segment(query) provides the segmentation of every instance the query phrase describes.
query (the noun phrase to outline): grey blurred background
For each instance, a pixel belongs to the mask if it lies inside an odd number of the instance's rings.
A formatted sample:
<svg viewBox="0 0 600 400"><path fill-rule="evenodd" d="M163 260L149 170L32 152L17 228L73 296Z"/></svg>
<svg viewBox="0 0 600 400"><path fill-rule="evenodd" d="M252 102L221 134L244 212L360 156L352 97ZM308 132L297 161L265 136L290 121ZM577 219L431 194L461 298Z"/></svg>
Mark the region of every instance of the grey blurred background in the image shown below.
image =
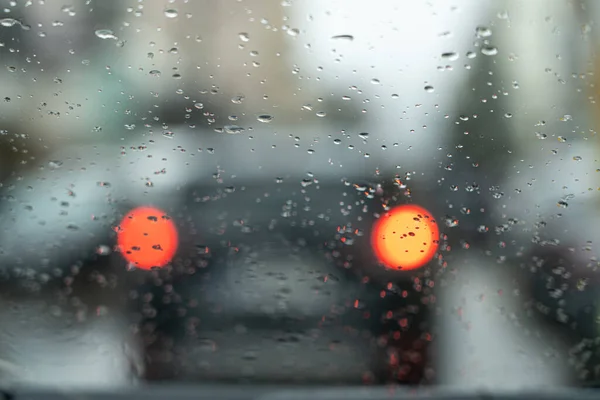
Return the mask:
<svg viewBox="0 0 600 400"><path fill-rule="evenodd" d="M371 220L384 201L394 204L416 201L434 212L443 233L439 256L416 276L429 284L425 334L433 337L419 380L471 390L482 386L496 390L593 384L599 376L596 331L598 182L597 87L598 4L591 1L433 1L429 2L357 1L71 1L30 1L1 1L0 41L1 71L0 196L0 381L8 385L75 387L119 387L149 380L149 336L142 322L207 304L227 310L223 329L202 328L209 316L186 322L204 332L193 342L175 338L158 352L165 363L189 353L171 379L211 381L254 377L259 381L304 377L310 381L379 381L375 358L418 357L409 353L395 354L372 333L349 333L346 324L333 318L327 329L317 324L290 339L285 317L300 315L309 320L355 308L362 295L377 300L378 290L358 289L360 279L328 280L348 264L383 287L390 282L412 282L416 277L385 272L369 259L368 241L360 238L347 254L332 245L346 229L368 237ZM182 228L182 250L171 275L126 270L125 262L114 252L114 227L129 208L150 203L168 211ZM222 249L242 249L243 257L224 255L206 287L171 276L201 275L209 242ZM253 334L243 315L280 317L277 342L259 326ZM151 306L155 290L187 298L185 310Z"/></svg>

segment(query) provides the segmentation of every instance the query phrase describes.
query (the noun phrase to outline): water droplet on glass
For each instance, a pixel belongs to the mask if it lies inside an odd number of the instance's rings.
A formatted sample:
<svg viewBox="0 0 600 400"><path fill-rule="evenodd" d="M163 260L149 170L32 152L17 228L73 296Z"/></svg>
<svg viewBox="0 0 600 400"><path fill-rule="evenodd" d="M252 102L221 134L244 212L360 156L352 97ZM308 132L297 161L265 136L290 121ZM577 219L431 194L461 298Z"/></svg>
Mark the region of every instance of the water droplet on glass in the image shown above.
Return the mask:
<svg viewBox="0 0 600 400"><path fill-rule="evenodd" d="M11 18L2 18L4 19L0 19L0 25L4 27L11 27L19 23L20 22L15 19Z"/></svg>
<svg viewBox="0 0 600 400"><path fill-rule="evenodd" d="M449 227L455 227L459 225L459 222L457 218L449 216L445 216L444 221L446 226Z"/></svg>
<svg viewBox="0 0 600 400"><path fill-rule="evenodd" d="M351 41L353 41L355 36L344 34L341 35L335 35L331 37L332 40Z"/></svg>
<svg viewBox="0 0 600 400"><path fill-rule="evenodd" d="M366 140L368 139L369 133L367 132L361 132L363 133L359 133L358 135L361 139Z"/></svg>
<svg viewBox="0 0 600 400"><path fill-rule="evenodd" d="M102 39L111 39L116 40L117 38L112 30L106 29L100 29L95 31L95 35L99 38Z"/></svg>
<svg viewBox="0 0 600 400"><path fill-rule="evenodd" d="M371 80L371 84L377 85L381 84L380 80L376 78L374 78Z"/></svg>
<svg viewBox="0 0 600 400"><path fill-rule="evenodd" d="M558 119L562 122L572 121L571 120L573 119L571 115L566 114L562 117Z"/></svg>
<svg viewBox="0 0 600 400"><path fill-rule="evenodd" d="M242 104L245 99L245 96L243 95L237 95L233 97L232 96L231 102L235 104Z"/></svg>
<svg viewBox="0 0 600 400"><path fill-rule="evenodd" d="M481 53L488 56L493 56L498 54L498 49L494 46L485 46L481 49Z"/></svg>
<svg viewBox="0 0 600 400"><path fill-rule="evenodd" d="M270 123L274 118L273 116L265 114L261 115L258 115L257 118L258 121L264 123Z"/></svg>
<svg viewBox="0 0 600 400"><path fill-rule="evenodd" d="M167 9L164 11L164 15L168 18L176 18L178 15L178 11L175 9Z"/></svg>
<svg viewBox="0 0 600 400"><path fill-rule="evenodd" d="M242 32L238 34L238 35L241 41L246 42L248 42L250 39L249 34L245 32Z"/></svg>
<svg viewBox="0 0 600 400"><path fill-rule="evenodd" d="M227 125L225 126L224 127L224 131L229 134L239 134L245 131L245 129L244 128L237 125Z"/></svg>
<svg viewBox="0 0 600 400"><path fill-rule="evenodd" d="M104 256L108 255L111 253L111 249L109 246L105 245L99 245L96 249L96 253L99 255Z"/></svg>
<svg viewBox="0 0 600 400"><path fill-rule="evenodd" d="M424 89L427 93L431 93L434 92L434 87L430 85L428 85L424 87Z"/></svg>
<svg viewBox="0 0 600 400"><path fill-rule="evenodd" d="M326 115L326 112L322 111L320 111L316 113L316 116L319 117L326 117L327 113Z"/></svg>
<svg viewBox="0 0 600 400"><path fill-rule="evenodd" d="M152 76L155 77L160 77L161 75L161 71L157 70L152 70L148 73Z"/></svg>
<svg viewBox="0 0 600 400"><path fill-rule="evenodd" d="M582 161L582 157L580 156L574 156L573 159L575 161Z"/></svg>
<svg viewBox="0 0 600 400"><path fill-rule="evenodd" d="M456 52L446 52L441 55L442 59L444 59L450 61L454 61L458 59L459 58L459 54Z"/></svg>
<svg viewBox="0 0 600 400"><path fill-rule="evenodd" d="M508 11L504 10L503 11L499 11L497 14L497 17L500 19L505 20L509 19L509 15Z"/></svg>
<svg viewBox="0 0 600 400"><path fill-rule="evenodd" d="M477 26L475 30L477 36L482 38L484 37L488 37L492 35L492 32L490 28L483 26Z"/></svg>
<svg viewBox="0 0 600 400"><path fill-rule="evenodd" d="M195 103L194 106L196 109L202 109L204 108L204 104L202 103Z"/></svg>

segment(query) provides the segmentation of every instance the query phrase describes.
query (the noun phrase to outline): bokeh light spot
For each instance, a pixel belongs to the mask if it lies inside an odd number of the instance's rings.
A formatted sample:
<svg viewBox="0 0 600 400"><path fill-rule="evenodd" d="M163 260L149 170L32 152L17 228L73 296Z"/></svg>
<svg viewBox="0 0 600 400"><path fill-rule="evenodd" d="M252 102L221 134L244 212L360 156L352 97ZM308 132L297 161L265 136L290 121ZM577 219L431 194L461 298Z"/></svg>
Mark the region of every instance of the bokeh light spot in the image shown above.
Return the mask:
<svg viewBox="0 0 600 400"><path fill-rule="evenodd" d="M120 251L128 262L138 268L145 269L150 269L154 267L163 267L171 261L178 247L178 234L174 224L164 211L153 207L145 206L132 209L122 220L118 229L117 240Z"/></svg>
<svg viewBox="0 0 600 400"><path fill-rule="evenodd" d="M425 209L416 205L403 205L394 208L380 217L374 225L371 238L373 250L379 262L388 268L402 270L411 270L419 268L431 260L437 250L439 242L439 228L433 216Z"/></svg>

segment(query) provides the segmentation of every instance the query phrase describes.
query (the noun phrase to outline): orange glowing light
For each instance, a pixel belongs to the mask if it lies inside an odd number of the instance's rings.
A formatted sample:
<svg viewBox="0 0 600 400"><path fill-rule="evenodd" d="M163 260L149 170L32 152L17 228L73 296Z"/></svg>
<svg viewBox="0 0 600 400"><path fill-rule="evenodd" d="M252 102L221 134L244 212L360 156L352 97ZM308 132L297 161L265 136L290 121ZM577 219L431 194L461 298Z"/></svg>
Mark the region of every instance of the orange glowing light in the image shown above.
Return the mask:
<svg viewBox="0 0 600 400"><path fill-rule="evenodd" d="M432 259L438 247L439 239L439 229L432 215L424 208L414 205L403 205L395 208L380 217L374 225L371 239L373 250L379 262L388 268L402 270L411 270L419 268Z"/></svg>
<svg viewBox="0 0 600 400"><path fill-rule="evenodd" d="M164 211L157 208L145 206L133 209L123 218L119 226L117 238L119 249L127 261L136 267L147 270L153 267L163 267L171 261L178 247L178 234L174 224Z"/></svg>

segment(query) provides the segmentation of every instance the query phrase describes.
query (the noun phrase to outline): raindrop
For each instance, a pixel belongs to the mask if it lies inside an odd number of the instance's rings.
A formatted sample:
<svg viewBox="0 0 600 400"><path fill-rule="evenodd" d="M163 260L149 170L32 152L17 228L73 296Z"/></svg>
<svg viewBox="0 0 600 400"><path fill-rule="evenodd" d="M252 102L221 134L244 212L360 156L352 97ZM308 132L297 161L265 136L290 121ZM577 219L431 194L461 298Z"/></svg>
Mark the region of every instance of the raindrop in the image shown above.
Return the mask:
<svg viewBox="0 0 600 400"><path fill-rule="evenodd" d="M161 75L161 71L157 70L152 70L148 73L152 76L155 77L160 77Z"/></svg>
<svg viewBox="0 0 600 400"><path fill-rule="evenodd" d="M562 122L572 121L571 120L573 119L571 115L566 114L562 117L558 119Z"/></svg>
<svg viewBox="0 0 600 400"><path fill-rule="evenodd" d="M202 109L204 108L204 104L202 103L195 103L194 106L196 109Z"/></svg>
<svg viewBox="0 0 600 400"><path fill-rule="evenodd" d="M345 34L342 35L336 35L331 37L332 40L351 41L350 42L354 40L354 36Z"/></svg>
<svg viewBox="0 0 600 400"><path fill-rule="evenodd" d="M210 254L210 250L209 246L202 244L197 244L196 246L196 250L198 255L208 255Z"/></svg>
<svg viewBox="0 0 600 400"><path fill-rule="evenodd" d="M455 227L459 225L459 222L457 218L449 216L445 216L444 220L447 227Z"/></svg>
<svg viewBox="0 0 600 400"><path fill-rule="evenodd" d="M2 18L4 19L0 19L0 25L4 27L11 27L19 23L20 22L15 19L11 18Z"/></svg>
<svg viewBox="0 0 600 400"><path fill-rule="evenodd" d="M105 245L99 245L96 249L96 253L99 255L104 256L108 255L111 253L111 249L109 246Z"/></svg>
<svg viewBox="0 0 600 400"><path fill-rule="evenodd" d="M497 17L500 19L505 20L509 19L509 16L508 11L504 10L497 13Z"/></svg>
<svg viewBox="0 0 600 400"><path fill-rule="evenodd" d="M326 112L322 111L320 111L316 113L316 116L319 117L326 117L327 113L326 115Z"/></svg>
<svg viewBox="0 0 600 400"><path fill-rule="evenodd" d="M493 56L498 54L498 50L496 47L492 46L485 46L481 49L481 53L488 56Z"/></svg>
<svg viewBox="0 0 600 400"><path fill-rule="evenodd" d="M359 133L358 135L361 139L366 140L368 139L369 133L367 132L361 132L363 133Z"/></svg>
<svg viewBox="0 0 600 400"><path fill-rule="evenodd" d="M428 85L424 87L424 89L427 93L431 93L434 92L434 87L430 85Z"/></svg>
<svg viewBox="0 0 600 400"><path fill-rule="evenodd" d="M235 104L242 104L245 99L245 96L240 94L241 95L237 95L233 97L232 96L231 102Z"/></svg>
<svg viewBox="0 0 600 400"><path fill-rule="evenodd" d="M273 116L265 114L261 115L258 115L257 118L258 121L264 123L270 123L274 118Z"/></svg>
<svg viewBox="0 0 600 400"><path fill-rule="evenodd" d="M580 156L574 156L573 159L575 161L582 161L582 157Z"/></svg>
<svg viewBox="0 0 600 400"><path fill-rule="evenodd" d="M442 59L444 59L450 61L454 61L458 59L459 58L459 54L456 52L446 52L441 55Z"/></svg>
<svg viewBox="0 0 600 400"><path fill-rule="evenodd" d="M375 78L374 77L371 81L371 84L378 85L382 84L381 83L379 79Z"/></svg>
<svg viewBox="0 0 600 400"><path fill-rule="evenodd" d="M168 18L176 18L178 15L178 11L174 9L167 9L164 11L164 15Z"/></svg>
<svg viewBox="0 0 600 400"><path fill-rule="evenodd" d="M488 37L492 35L492 32L490 28L483 26L477 26L475 30L476 31L476 35L481 38L486 37Z"/></svg>
<svg viewBox="0 0 600 400"><path fill-rule="evenodd" d="M79 230L79 226L77 226L77 225L73 223L70 223L65 227L70 230L75 231Z"/></svg>
<svg viewBox="0 0 600 400"><path fill-rule="evenodd" d="M237 125L227 125L225 126L224 127L224 131L229 134L239 134L245 131L245 129L244 128Z"/></svg>
<svg viewBox="0 0 600 400"><path fill-rule="evenodd" d="M249 34L245 32L242 32L238 34L238 35L241 41L246 42L248 42L250 39Z"/></svg>
<svg viewBox="0 0 600 400"><path fill-rule="evenodd" d="M102 39L111 39L116 40L117 38L112 30L106 29L100 29L95 31L95 35L99 38Z"/></svg>

